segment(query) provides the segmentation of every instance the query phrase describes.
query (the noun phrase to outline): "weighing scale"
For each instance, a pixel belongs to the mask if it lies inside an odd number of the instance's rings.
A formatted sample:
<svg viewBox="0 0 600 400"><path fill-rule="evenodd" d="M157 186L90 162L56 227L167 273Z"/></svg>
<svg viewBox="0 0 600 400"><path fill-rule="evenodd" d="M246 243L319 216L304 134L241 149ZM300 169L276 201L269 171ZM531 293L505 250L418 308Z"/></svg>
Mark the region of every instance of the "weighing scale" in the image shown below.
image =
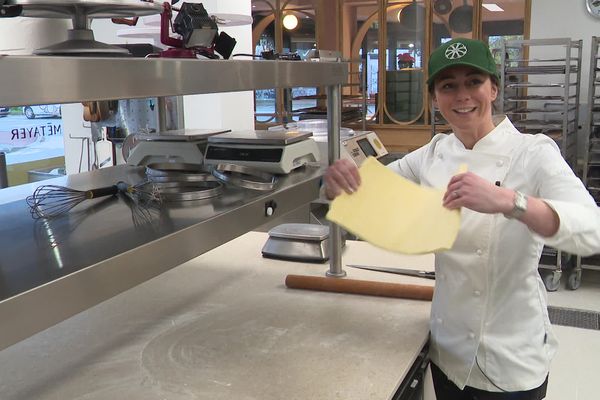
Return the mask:
<svg viewBox="0 0 600 400"><path fill-rule="evenodd" d="M213 165L227 163L251 167L263 171L278 174L286 174L299 167L320 160L319 150L315 141L310 138L312 132L290 131L273 132L269 131L236 131L209 136L204 163Z"/></svg>
<svg viewBox="0 0 600 400"><path fill-rule="evenodd" d="M262 249L262 254L264 257L304 262L326 262L329 258L329 226L303 223L287 223L276 226L268 232L269 237ZM341 246L345 245L344 239Z"/></svg>
<svg viewBox="0 0 600 400"><path fill-rule="evenodd" d="M123 156L128 165L147 165L153 163L173 163L202 164L204 159L204 152L206 148L207 139L212 135L228 132L228 130L194 129L196 130L186 130L180 134L136 134L127 136L123 144Z"/></svg>
<svg viewBox="0 0 600 400"><path fill-rule="evenodd" d="M355 131L348 133L341 132L340 139L340 159L347 159L353 161L358 167L365 161L367 157L372 156L378 159L388 154L387 150L379 139L376 133L372 131ZM328 143L327 136L314 137L322 156L322 164L327 165L328 157Z"/></svg>

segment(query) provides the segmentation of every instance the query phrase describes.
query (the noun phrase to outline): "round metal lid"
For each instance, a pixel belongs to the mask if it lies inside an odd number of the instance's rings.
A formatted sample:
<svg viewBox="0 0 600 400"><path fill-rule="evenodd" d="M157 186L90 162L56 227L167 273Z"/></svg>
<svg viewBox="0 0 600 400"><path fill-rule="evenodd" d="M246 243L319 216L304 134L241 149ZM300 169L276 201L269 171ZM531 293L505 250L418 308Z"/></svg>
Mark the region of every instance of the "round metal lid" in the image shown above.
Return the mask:
<svg viewBox="0 0 600 400"><path fill-rule="evenodd" d="M198 182L215 181L217 180L204 165L184 163L168 163L151 163L146 166L146 174L151 182Z"/></svg>
<svg viewBox="0 0 600 400"><path fill-rule="evenodd" d="M273 190L278 181L275 175L254 169L250 167L234 164L222 163L215 166L212 173L216 178L226 183L229 183L241 187L254 190L266 191Z"/></svg>
<svg viewBox="0 0 600 400"><path fill-rule="evenodd" d="M205 180L207 181L187 182L152 182L148 183L156 193L161 202L180 202L206 199L218 196L222 194L223 185L216 180Z"/></svg>
<svg viewBox="0 0 600 400"><path fill-rule="evenodd" d="M136 0L9 0L7 5L19 5L23 7L23 11L22 16L29 17L52 18L70 18L76 15L84 15L90 18L104 18L127 17L153 15L162 12L162 2L153 3Z"/></svg>

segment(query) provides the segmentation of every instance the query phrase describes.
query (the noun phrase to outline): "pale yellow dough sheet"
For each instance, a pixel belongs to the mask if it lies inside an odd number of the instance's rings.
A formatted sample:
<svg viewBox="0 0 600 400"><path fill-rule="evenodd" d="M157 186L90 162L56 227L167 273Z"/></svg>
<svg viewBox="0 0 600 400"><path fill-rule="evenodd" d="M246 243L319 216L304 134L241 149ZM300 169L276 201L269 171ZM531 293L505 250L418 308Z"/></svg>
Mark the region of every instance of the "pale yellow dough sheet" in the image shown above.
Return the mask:
<svg viewBox="0 0 600 400"><path fill-rule="evenodd" d="M358 237L372 244L385 249L406 254L421 254L450 249L454 242L460 226L460 210L447 210L442 206L443 190L420 186L402 177L383 165L373 157L369 157L360 167L361 184L358 190L350 195L345 193L337 197L331 204L327 219L341 226Z"/></svg>

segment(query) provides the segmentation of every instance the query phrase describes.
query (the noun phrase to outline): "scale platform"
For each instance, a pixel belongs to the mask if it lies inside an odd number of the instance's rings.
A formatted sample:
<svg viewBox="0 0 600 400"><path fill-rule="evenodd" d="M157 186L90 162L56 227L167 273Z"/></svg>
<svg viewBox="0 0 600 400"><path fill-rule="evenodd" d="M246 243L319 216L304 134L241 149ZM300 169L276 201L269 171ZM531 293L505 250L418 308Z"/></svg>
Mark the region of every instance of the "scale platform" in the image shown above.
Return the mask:
<svg viewBox="0 0 600 400"><path fill-rule="evenodd" d="M287 174L293 170L309 163L314 163L320 160L319 150L315 141L310 138L312 132L290 131L273 132L269 131L234 131L209 137L204 159L205 164L215 165L225 163L237 164L276 174Z"/></svg>
<svg viewBox="0 0 600 400"><path fill-rule="evenodd" d="M329 260L329 226L301 223L287 223L276 226L268 232L269 238L261 250L263 257L303 262L323 263ZM342 246L346 245L343 237Z"/></svg>
<svg viewBox="0 0 600 400"><path fill-rule="evenodd" d="M202 164L204 159L204 152L206 148L208 138L214 135L228 132L228 130L194 129L196 130L185 130L178 134L137 134L128 136L123 145L123 156L128 165L146 165L154 163L163 163L167 162L174 163L197 164Z"/></svg>

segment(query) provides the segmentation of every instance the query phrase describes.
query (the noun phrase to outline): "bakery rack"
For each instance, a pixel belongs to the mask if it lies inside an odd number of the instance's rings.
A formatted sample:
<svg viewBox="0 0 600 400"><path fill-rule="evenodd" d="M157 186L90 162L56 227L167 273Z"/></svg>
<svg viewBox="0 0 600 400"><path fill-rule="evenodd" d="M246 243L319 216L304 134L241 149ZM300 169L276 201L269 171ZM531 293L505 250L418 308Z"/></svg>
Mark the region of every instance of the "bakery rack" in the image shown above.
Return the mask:
<svg viewBox="0 0 600 400"><path fill-rule="evenodd" d="M541 133L548 135L556 142L565 160L575 171L577 164L577 140L582 52L582 41L568 38L554 38L552 39L506 40L502 44L501 63L502 67L501 80L502 90L500 103L504 113L509 117L517 129L524 133L536 134ZM540 262L540 268L551 272L541 272L547 291L554 291L558 289L562 273L562 268L565 263L572 263L577 258L557 250L545 247Z"/></svg>
<svg viewBox="0 0 600 400"><path fill-rule="evenodd" d="M600 37L592 36L591 41L590 64L588 86L588 92L586 108L586 115L588 115L586 127L587 141L585 148L583 167L583 181L591 195L595 198L596 203L600 205L600 89L600 66L597 64L600 59L599 49L600 41ZM595 255L588 257L577 257L577 261L574 269L570 272L567 282L567 287L573 290L578 289L581 283L582 269L600 270L600 255Z"/></svg>

